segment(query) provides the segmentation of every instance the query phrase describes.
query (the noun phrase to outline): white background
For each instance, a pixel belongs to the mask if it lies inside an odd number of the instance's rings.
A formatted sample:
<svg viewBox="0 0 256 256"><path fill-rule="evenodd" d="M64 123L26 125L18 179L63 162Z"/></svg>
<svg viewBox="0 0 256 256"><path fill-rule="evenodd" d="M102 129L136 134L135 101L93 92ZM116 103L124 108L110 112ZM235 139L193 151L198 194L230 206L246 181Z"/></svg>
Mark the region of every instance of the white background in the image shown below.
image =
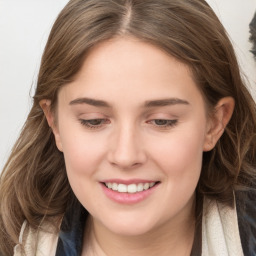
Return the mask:
<svg viewBox="0 0 256 256"><path fill-rule="evenodd" d="M40 59L50 28L59 12L69 0L0 0L0 172L23 125L32 103L32 98L36 82ZM236 50L242 70L249 79L248 84L256 99L256 64L250 52L251 45L248 41L249 35L249 30L248 26L256 9L256 0L206 0L213 8L225 26L230 36Z"/></svg>

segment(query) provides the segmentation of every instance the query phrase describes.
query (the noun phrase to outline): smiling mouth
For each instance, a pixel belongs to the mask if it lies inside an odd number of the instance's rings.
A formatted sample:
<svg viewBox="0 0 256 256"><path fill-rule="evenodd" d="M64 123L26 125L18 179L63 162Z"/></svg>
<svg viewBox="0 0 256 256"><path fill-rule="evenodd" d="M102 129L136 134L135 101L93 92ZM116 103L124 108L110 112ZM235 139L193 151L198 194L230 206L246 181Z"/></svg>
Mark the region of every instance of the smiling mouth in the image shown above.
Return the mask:
<svg viewBox="0 0 256 256"><path fill-rule="evenodd" d="M135 184L128 184L130 185L114 183L109 182L105 183L103 181L103 183L108 189L121 193L129 193L131 194L140 192L148 190L152 188L160 182L141 183Z"/></svg>

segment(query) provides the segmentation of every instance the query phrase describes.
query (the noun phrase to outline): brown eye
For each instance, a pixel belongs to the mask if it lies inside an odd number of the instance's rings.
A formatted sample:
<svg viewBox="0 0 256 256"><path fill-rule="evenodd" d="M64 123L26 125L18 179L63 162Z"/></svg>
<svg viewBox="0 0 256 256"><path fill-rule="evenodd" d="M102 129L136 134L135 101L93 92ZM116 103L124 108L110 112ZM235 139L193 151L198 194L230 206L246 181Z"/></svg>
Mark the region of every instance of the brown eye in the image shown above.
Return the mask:
<svg viewBox="0 0 256 256"><path fill-rule="evenodd" d="M154 120L150 120L146 123L148 123L152 125L157 128L162 129L169 129L175 126L176 124L177 126L178 120L176 119L172 120L164 119L152 119Z"/></svg>
<svg viewBox="0 0 256 256"><path fill-rule="evenodd" d="M172 126L176 124L177 122L177 120L170 120L160 119L156 119L151 121L154 122L155 125L160 126Z"/></svg>
<svg viewBox="0 0 256 256"><path fill-rule="evenodd" d="M103 120L101 119L91 119L93 120L88 120L87 123L93 126L97 126L101 124L102 124Z"/></svg>
<svg viewBox="0 0 256 256"><path fill-rule="evenodd" d="M95 129L100 128L104 125L109 123L111 122L107 119L91 119L87 120L83 119L80 119L81 124L85 126L90 129Z"/></svg>
<svg viewBox="0 0 256 256"><path fill-rule="evenodd" d="M167 125L168 121L169 120L157 119L153 121L156 123L154 124L162 126L164 125Z"/></svg>

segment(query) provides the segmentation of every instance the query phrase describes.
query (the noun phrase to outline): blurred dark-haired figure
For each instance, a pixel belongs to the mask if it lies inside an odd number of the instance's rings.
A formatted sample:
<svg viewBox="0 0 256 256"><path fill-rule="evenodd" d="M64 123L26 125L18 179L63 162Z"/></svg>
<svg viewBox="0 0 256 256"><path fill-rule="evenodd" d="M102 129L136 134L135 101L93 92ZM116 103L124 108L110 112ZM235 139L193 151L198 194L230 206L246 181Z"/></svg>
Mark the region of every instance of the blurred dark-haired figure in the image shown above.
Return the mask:
<svg viewBox="0 0 256 256"><path fill-rule="evenodd" d="M250 40L253 44L253 46L251 51L256 59L256 11L254 15L254 16L249 26L250 28Z"/></svg>

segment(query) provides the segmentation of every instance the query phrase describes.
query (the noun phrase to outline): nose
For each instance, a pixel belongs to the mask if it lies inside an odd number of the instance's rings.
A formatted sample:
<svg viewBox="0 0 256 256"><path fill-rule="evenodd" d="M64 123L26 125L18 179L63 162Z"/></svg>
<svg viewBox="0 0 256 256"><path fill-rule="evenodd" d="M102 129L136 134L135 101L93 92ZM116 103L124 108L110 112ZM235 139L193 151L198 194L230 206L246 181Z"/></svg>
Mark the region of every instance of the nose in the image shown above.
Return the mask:
<svg viewBox="0 0 256 256"><path fill-rule="evenodd" d="M139 132L134 128L130 126L125 127L121 128L116 131L110 142L112 144L109 151L108 155L108 159L111 164L116 166L122 169L130 169L140 165L144 164L147 158L141 138Z"/></svg>

